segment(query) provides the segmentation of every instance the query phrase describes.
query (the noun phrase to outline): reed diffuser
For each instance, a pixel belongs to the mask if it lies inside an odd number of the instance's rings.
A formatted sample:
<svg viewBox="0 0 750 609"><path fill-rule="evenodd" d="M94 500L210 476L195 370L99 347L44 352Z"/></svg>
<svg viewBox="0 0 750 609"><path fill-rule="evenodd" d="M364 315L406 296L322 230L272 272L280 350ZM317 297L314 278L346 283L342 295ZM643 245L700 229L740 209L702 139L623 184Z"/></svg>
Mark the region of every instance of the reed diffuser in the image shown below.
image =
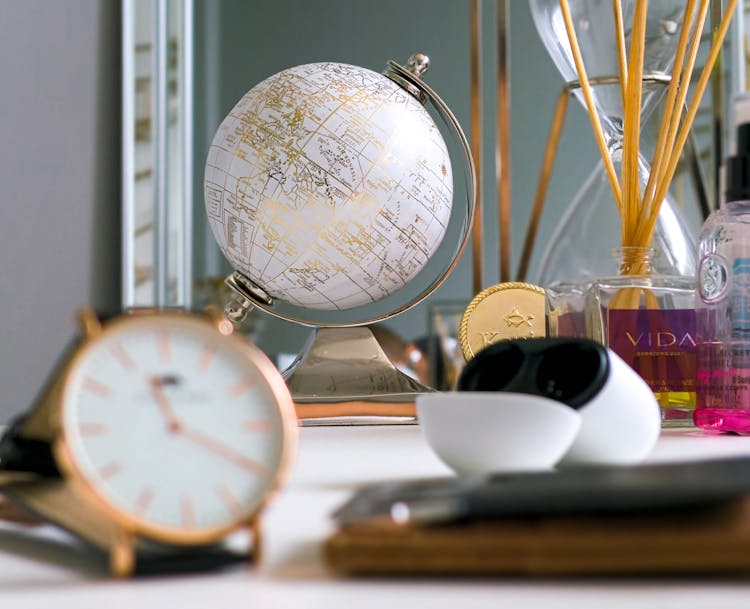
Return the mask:
<svg viewBox="0 0 750 609"><path fill-rule="evenodd" d="M626 24L621 0L612 1L619 84L623 110L620 168L619 173L610 153L580 49L568 0L560 0L560 8L585 104L613 194L620 220L620 243L613 250L619 270L616 276L597 279L591 285L585 297L585 321L587 334L612 348L642 375L655 393L661 405L664 425L690 425L695 404L695 341L694 278L662 275L655 272L652 242L662 202L666 196L736 7L736 0L729 1L689 100L689 92L710 0L686 0L650 172L639 160L648 0L631 1L630 46L626 44Z"/></svg>

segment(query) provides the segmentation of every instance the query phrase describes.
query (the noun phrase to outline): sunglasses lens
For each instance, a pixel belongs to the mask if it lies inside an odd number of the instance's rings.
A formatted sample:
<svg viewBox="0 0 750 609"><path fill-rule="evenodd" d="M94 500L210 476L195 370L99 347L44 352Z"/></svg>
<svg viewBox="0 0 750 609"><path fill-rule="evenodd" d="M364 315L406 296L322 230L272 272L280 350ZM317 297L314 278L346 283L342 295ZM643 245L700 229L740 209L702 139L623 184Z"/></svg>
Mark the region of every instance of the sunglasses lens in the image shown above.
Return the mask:
<svg viewBox="0 0 750 609"><path fill-rule="evenodd" d="M458 389L462 391L502 391L517 375L524 361L525 356L521 349L514 343L509 342L501 344L497 343L485 352L480 354L465 367L458 381Z"/></svg>
<svg viewBox="0 0 750 609"><path fill-rule="evenodd" d="M607 355L605 349L589 342L571 342L557 345L546 350L541 355L541 360L537 368L536 385L541 395L560 401L574 407L584 405L601 387L606 380L607 370Z"/></svg>

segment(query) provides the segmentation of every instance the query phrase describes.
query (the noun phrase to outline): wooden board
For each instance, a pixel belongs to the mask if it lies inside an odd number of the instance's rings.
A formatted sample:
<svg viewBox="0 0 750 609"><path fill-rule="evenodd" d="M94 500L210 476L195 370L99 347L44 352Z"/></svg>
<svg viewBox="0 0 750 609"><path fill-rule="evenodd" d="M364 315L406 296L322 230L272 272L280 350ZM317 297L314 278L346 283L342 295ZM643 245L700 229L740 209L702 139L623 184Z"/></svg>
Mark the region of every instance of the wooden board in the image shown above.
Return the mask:
<svg viewBox="0 0 750 609"><path fill-rule="evenodd" d="M709 509L630 515L596 515L519 519L429 527L400 526L390 522L372 522L344 528L333 534L325 543L326 562L335 570L345 574L502 575L539 575L543 576L708 573L750 572L750 498Z"/></svg>

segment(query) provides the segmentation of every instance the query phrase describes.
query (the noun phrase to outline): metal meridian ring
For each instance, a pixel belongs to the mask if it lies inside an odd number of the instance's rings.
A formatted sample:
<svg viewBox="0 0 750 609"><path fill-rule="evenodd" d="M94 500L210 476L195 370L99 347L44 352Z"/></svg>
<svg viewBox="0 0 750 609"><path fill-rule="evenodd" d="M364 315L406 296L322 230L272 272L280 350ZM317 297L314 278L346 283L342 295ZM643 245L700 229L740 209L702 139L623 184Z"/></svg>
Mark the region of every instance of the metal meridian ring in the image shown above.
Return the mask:
<svg viewBox="0 0 750 609"><path fill-rule="evenodd" d="M476 173L473 159L468 141L454 114L436 92L418 77L395 61L389 60L385 76L403 87L405 83L415 88L429 100L447 128L454 142L463 150L464 172L467 202L467 213L459 245L450 262L440 275L423 290L406 303L383 314L368 319L345 322L316 322L274 309L271 303L262 302L254 295L249 286L243 287L245 278L238 271L227 277L227 284L240 296L251 302L254 306L276 317L303 325L315 327L353 327L373 324L390 318L412 308L423 301L438 288L455 268L469 240L474 220L476 205ZM396 77L391 78L390 73Z"/></svg>
<svg viewBox="0 0 750 609"><path fill-rule="evenodd" d="M651 73L643 75L642 80L644 82L658 84L668 84L672 81L671 76L665 73ZM620 76L601 76L599 77L594 77L589 79L589 84L594 85L610 85L619 84L620 80ZM565 88L569 93L582 87L579 80L574 80L566 83Z"/></svg>

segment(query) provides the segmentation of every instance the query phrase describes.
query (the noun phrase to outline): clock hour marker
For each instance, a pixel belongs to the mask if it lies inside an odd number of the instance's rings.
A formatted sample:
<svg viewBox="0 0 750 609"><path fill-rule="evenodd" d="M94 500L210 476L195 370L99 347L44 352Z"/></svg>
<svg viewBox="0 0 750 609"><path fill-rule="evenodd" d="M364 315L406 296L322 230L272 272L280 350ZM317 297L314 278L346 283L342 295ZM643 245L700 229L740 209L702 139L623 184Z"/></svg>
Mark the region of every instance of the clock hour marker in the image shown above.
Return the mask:
<svg viewBox="0 0 750 609"><path fill-rule="evenodd" d="M133 370L135 367L135 362L120 344L113 346L112 353L116 358L126 370Z"/></svg>
<svg viewBox="0 0 750 609"><path fill-rule="evenodd" d="M216 346L211 346L207 345L204 349L201 355L198 366L201 371L206 371L210 366L213 360L217 350Z"/></svg>
<svg viewBox="0 0 750 609"><path fill-rule="evenodd" d="M249 433L256 432L265 433L271 431L271 426L270 421L264 420L251 420L249 421L245 421L242 426L242 430Z"/></svg>
<svg viewBox="0 0 750 609"><path fill-rule="evenodd" d="M194 508L192 500L190 496L184 496L181 500L181 511L182 523L184 526L192 528L196 526L196 521Z"/></svg>
<svg viewBox="0 0 750 609"><path fill-rule="evenodd" d="M102 423L80 423L79 428L79 433L83 436L99 436L108 434L108 429L106 425Z"/></svg>
<svg viewBox="0 0 750 609"><path fill-rule="evenodd" d="M171 358L171 352L169 339L169 335L164 331L158 333L157 337L157 341L159 356L162 361L169 361Z"/></svg>
<svg viewBox="0 0 750 609"><path fill-rule="evenodd" d="M229 392L231 397L239 397L249 391L253 387L253 383L252 379L248 378L244 378L237 382L231 387Z"/></svg>
<svg viewBox="0 0 750 609"><path fill-rule="evenodd" d="M216 487L216 492L228 510L233 516L238 517L242 516L242 506L226 485L220 485Z"/></svg>
<svg viewBox="0 0 750 609"><path fill-rule="evenodd" d="M88 377L83 380L83 388L100 396L104 398L108 398L112 395L112 390L107 386L89 377Z"/></svg>
<svg viewBox="0 0 750 609"><path fill-rule="evenodd" d="M154 493L152 488L146 488L141 492L136 501L135 505L135 509L137 513L142 514L146 512L151 503L153 499Z"/></svg>
<svg viewBox="0 0 750 609"><path fill-rule="evenodd" d="M107 480L115 476L121 471L122 467L120 463L116 461L112 461L103 467L99 470L99 475L103 480Z"/></svg>

